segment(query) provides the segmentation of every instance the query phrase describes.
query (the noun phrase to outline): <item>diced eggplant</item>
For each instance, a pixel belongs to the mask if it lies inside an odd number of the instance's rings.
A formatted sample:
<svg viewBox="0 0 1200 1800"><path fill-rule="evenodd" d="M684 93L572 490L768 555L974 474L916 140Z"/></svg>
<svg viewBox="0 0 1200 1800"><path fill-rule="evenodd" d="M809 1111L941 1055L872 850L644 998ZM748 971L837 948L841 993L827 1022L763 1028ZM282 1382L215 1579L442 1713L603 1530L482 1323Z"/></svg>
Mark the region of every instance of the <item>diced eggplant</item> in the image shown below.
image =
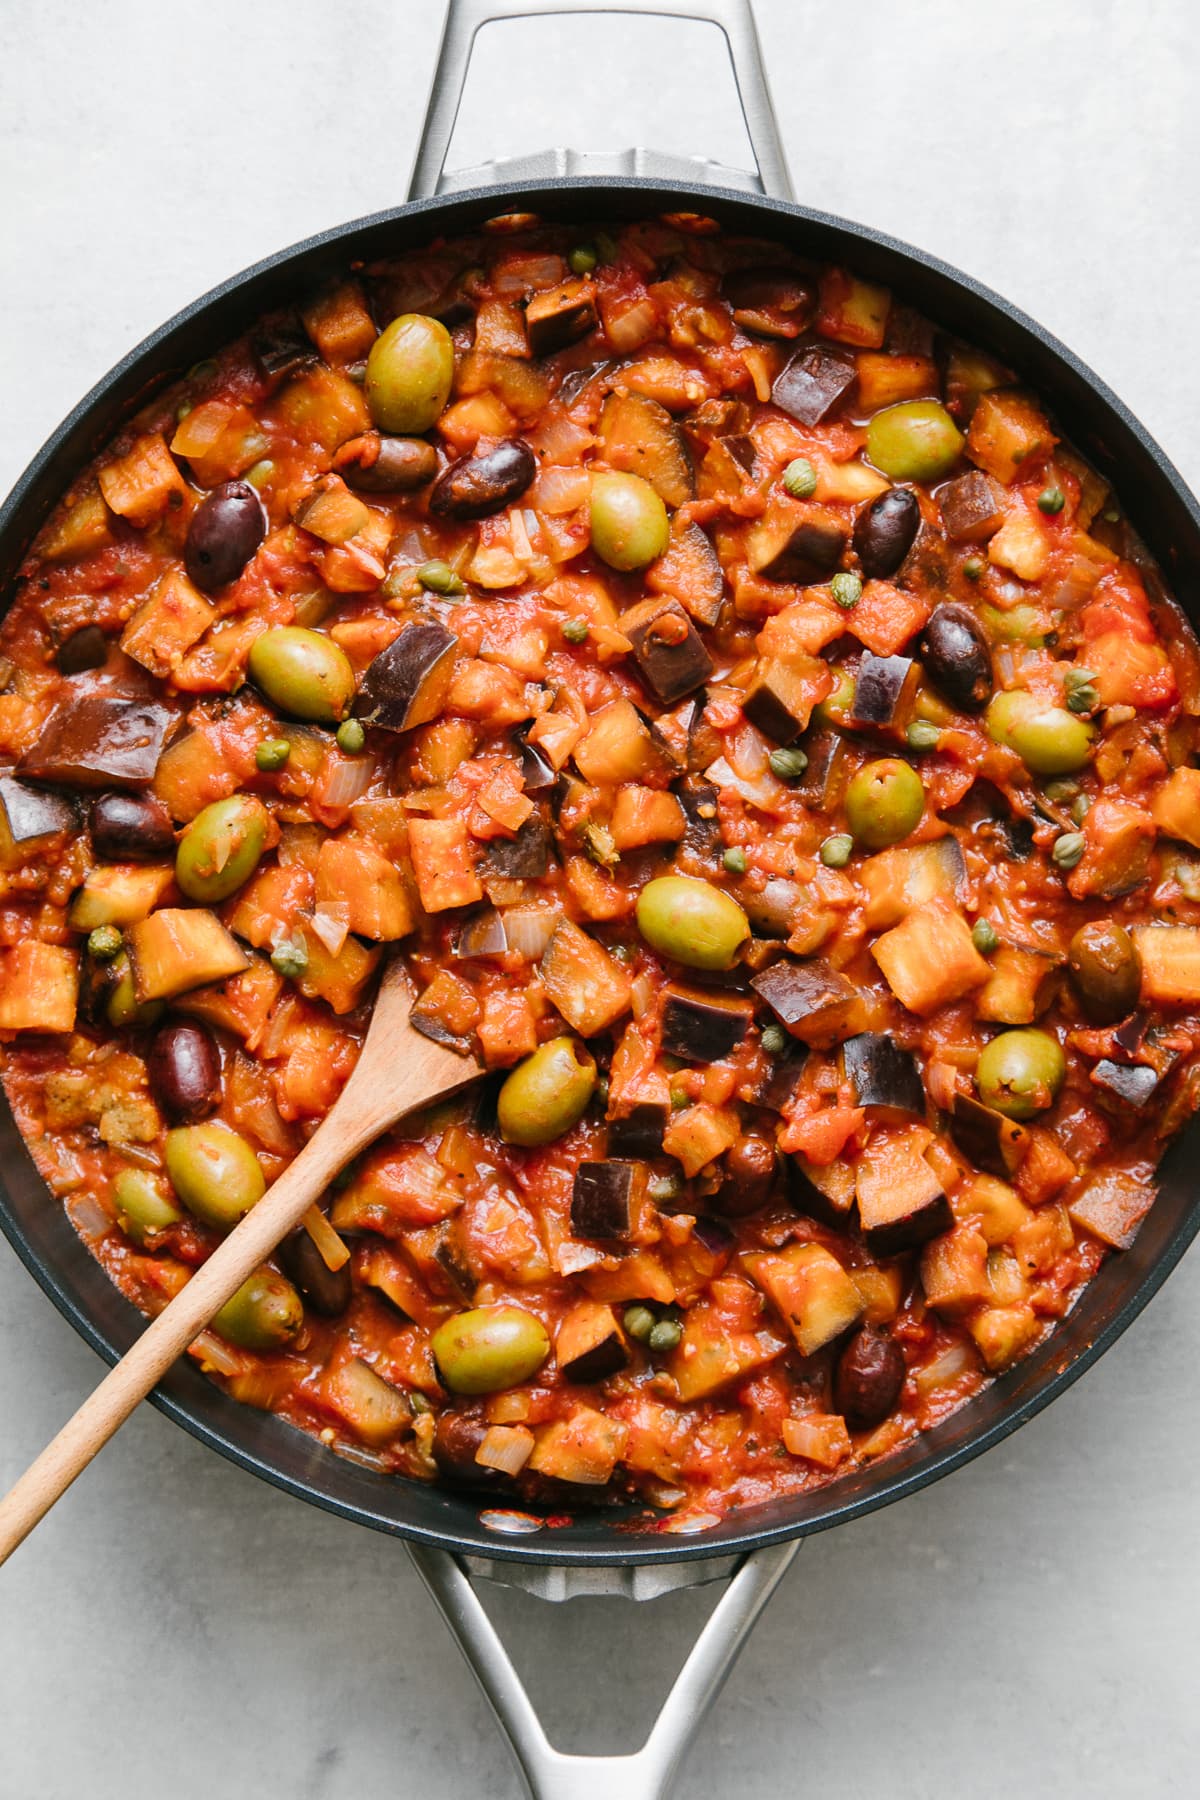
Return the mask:
<svg viewBox="0 0 1200 1800"><path fill-rule="evenodd" d="M585 336L594 328L597 318L595 285L589 280L576 277L552 289L535 294L529 301L525 316L526 329L531 352L539 358L553 354Z"/></svg>
<svg viewBox="0 0 1200 1800"><path fill-rule="evenodd" d="M810 1054L807 1046L790 1039L785 1049L772 1059L768 1073L754 1097L754 1104L782 1116L793 1099L798 1082Z"/></svg>
<svg viewBox="0 0 1200 1800"><path fill-rule="evenodd" d="M742 702L743 713L756 728L777 744L790 745L806 729L813 709L814 690L811 675L800 672L783 659L767 657L759 660L752 685L745 693Z"/></svg>
<svg viewBox="0 0 1200 1800"><path fill-rule="evenodd" d="M745 881L736 887L735 897L746 913L756 936L772 939L785 939L791 935L804 908L810 903L812 889L784 877L772 877L760 888Z"/></svg>
<svg viewBox="0 0 1200 1800"><path fill-rule="evenodd" d="M680 603L673 600L649 600L639 604L621 616L619 628L631 642L633 655L643 679L661 702L670 705L703 683L712 672L712 661L692 621Z"/></svg>
<svg viewBox="0 0 1200 1800"><path fill-rule="evenodd" d="M556 1337L555 1350L558 1369L567 1380L581 1384L592 1384L603 1380L626 1366L629 1358L626 1342L611 1308L601 1302L583 1301L574 1306L563 1322Z"/></svg>
<svg viewBox="0 0 1200 1800"><path fill-rule="evenodd" d="M955 1097L949 1123L950 1133L956 1145L977 1168L1006 1180L1010 1180L1019 1167L1029 1146L1029 1135L1023 1127L968 1095L959 1092Z"/></svg>
<svg viewBox="0 0 1200 1800"><path fill-rule="evenodd" d="M261 327L252 339L252 351L263 373L270 376L288 374L316 359L316 353L312 342L297 319L284 319L270 322Z"/></svg>
<svg viewBox="0 0 1200 1800"><path fill-rule="evenodd" d="M106 695L92 694L59 707L47 721L38 739L19 762L17 772L27 780L77 788L144 788L152 782L166 741L179 720L175 711L152 701L130 701Z"/></svg>
<svg viewBox="0 0 1200 1800"><path fill-rule="evenodd" d="M680 801L686 820L686 829L682 848L693 855L708 860L715 859L721 842L718 814L718 791L713 785L691 774L674 785L672 790Z"/></svg>
<svg viewBox="0 0 1200 1800"><path fill-rule="evenodd" d="M696 621L707 627L715 626L725 598L724 572L716 552L705 531L696 523L678 514L672 518L670 542L667 550L646 572L646 584L653 591L678 597Z"/></svg>
<svg viewBox="0 0 1200 1800"><path fill-rule="evenodd" d="M696 1241L712 1255L723 1256L728 1254L732 1249L736 1240L734 1230L723 1219L702 1214L696 1217L693 1235Z"/></svg>
<svg viewBox="0 0 1200 1800"><path fill-rule="evenodd" d="M670 1102L642 1101L635 1103L625 1116L610 1120L608 1124L608 1152L619 1157L640 1158L653 1158L662 1154L663 1135L670 1117Z"/></svg>
<svg viewBox="0 0 1200 1800"><path fill-rule="evenodd" d="M913 1116L925 1117L925 1091L913 1055L896 1044L889 1035L863 1032L842 1044L843 1074L853 1090L856 1105L870 1109L877 1119L894 1121Z"/></svg>
<svg viewBox="0 0 1200 1800"><path fill-rule="evenodd" d="M451 1031L437 1015L420 1011L419 1005L414 1005L409 1016L409 1022L414 1029L429 1040L464 1056L470 1052L470 1040Z"/></svg>
<svg viewBox="0 0 1200 1800"><path fill-rule="evenodd" d="M895 1179L890 1167L880 1171L863 1155L856 1168L857 1199L864 1241L874 1256L887 1257L918 1248L928 1240L950 1230L954 1223L953 1211L936 1175L923 1158L914 1157L900 1179Z"/></svg>
<svg viewBox="0 0 1200 1800"><path fill-rule="evenodd" d="M864 654L857 673L850 722L854 725L872 727L889 726L899 721L915 688L919 672L913 659L898 655L881 657L868 652Z"/></svg>
<svg viewBox="0 0 1200 1800"><path fill-rule="evenodd" d="M520 745L522 783L524 791L529 794L552 792L558 787L560 778L559 773L538 747L521 738Z"/></svg>
<svg viewBox="0 0 1200 1800"><path fill-rule="evenodd" d="M575 1175L571 1207L571 1228L574 1236L622 1242L628 1241L631 1235L634 1204L645 1184L646 1174L645 1164L632 1160L612 1160L604 1162L585 1162L580 1164Z"/></svg>
<svg viewBox="0 0 1200 1800"><path fill-rule="evenodd" d="M606 399L600 417L598 433L601 451L608 466L615 470L634 473L647 480L667 505L675 509L694 496L695 482L691 463L681 433L661 403L635 392L614 392Z"/></svg>
<svg viewBox="0 0 1200 1800"><path fill-rule="evenodd" d="M68 800L56 794L44 792L10 776L0 777L0 867L16 867L52 837L74 832L77 824L75 809Z"/></svg>
<svg viewBox="0 0 1200 1800"><path fill-rule="evenodd" d="M795 352L775 381L772 392L774 403L801 423L810 426L823 422L843 400L847 399L856 380L856 366L854 361L818 346L810 346Z"/></svg>
<svg viewBox="0 0 1200 1800"><path fill-rule="evenodd" d="M748 545L751 567L766 579L800 585L823 581L838 568L849 537L849 530L837 516L815 509L793 521L785 518L773 525L760 525L751 533Z"/></svg>
<svg viewBox="0 0 1200 1800"><path fill-rule="evenodd" d="M976 543L985 541L998 531L1003 522L1004 516L998 493L990 477L977 468L945 484L936 494L946 535L955 542Z"/></svg>
<svg viewBox="0 0 1200 1800"><path fill-rule="evenodd" d="M393 732L404 732L434 719L441 710L449 688L458 639L441 624L427 620L409 625L371 662L364 673L354 707L355 714L368 723Z"/></svg>
<svg viewBox="0 0 1200 1800"><path fill-rule="evenodd" d="M729 1055L744 1039L751 1015L751 1003L742 996L686 988L677 984L669 984L663 994L661 1040L664 1052L692 1062L711 1063Z"/></svg>
<svg viewBox="0 0 1200 1800"><path fill-rule="evenodd" d="M443 1227L432 1257L452 1291L468 1304L473 1302L477 1284L476 1278L464 1260L453 1232L453 1222Z"/></svg>
<svg viewBox="0 0 1200 1800"><path fill-rule="evenodd" d="M501 957L507 954L508 946L503 920L497 909L488 906L466 921L460 930L454 944L453 955L456 959L465 960L480 958Z"/></svg>
<svg viewBox="0 0 1200 1800"><path fill-rule="evenodd" d="M1092 1070L1090 1078L1093 1084L1119 1100L1137 1109L1143 1108L1154 1095L1160 1084L1162 1078L1158 1070L1146 1065L1124 1064L1103 1058Z"/></svg>
<svg viewBox="0 0 1200 1800"><path fill-rule="evenodd" d="M827 1046L847 1035L860 1006L859 994L846 977L825 965L784 958L754 976L751 985L783 1025L795 1036L815 1047Z"/></svg>
<svg viewBox="0 0 1200 1800"><path fill-rule="evenodd" d="M102 630L97 625L87 625L76 630L59 645L55 657L57 667L63 675L72 676L105 666L108 657L109 642Z"/></svg>
<svg viewBox="0 0 1200 1800"><path fill-rule="evenodd" d="M731 305L735 322L745 331L775 339L793 339L808 327L815 309L815 294L812 282L802 275L783 268L761 267L729 272L722 281L722 293Z"/></svg>
<svg viewBox="0 0 1200 1800"><path fill-rule="evenodd" d="M537 879L545 875L549 866L551 842L550 828L543 815L535 810L511 839L496 838L490 841L483 859L483 868L493 876L516 880Z"/></svg>
<svg viewBox="0 0 1200 1800"><path fill-rule="evenodd" d="M812 1164L800 1156L788 1156L787 1161L788 1199L795 1210L835 1229L844 1229L853 1210L856 1198L854 1170L849 1163L837 1160L827 1165Z"/></svg>

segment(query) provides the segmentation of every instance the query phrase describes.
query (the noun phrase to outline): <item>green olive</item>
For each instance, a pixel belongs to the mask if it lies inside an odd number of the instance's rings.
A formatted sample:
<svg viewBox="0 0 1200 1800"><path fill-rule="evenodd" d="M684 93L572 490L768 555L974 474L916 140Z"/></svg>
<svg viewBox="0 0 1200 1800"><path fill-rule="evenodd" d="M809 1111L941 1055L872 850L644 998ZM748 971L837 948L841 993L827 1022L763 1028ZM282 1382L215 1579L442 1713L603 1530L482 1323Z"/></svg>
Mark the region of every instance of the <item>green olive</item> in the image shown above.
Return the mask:
<svg viewBox="0 0 1200 1800"><path fill-rule="evenodd" d="M1137 1005L1141 984L1141 959L1129 932L1113 920L1098 920L1081 927L1074 935L1068 948L1068 964L1072 985L1083 1009L1091 1020L1099 1024L1112 1024L1125 1017Z"/></svg>
<svg viewBox="0 0 1200 1800"><path fill-rule="evenodd" d="M168 1195L166 1181L146 1169L126 1169L115 1177L113 1192L122 1226L137 1243L144 1244L146 1240L182 1219L183 1214Z"/></svg>
<svg viewBox="0 0 1200 1800"><path fill-rule="evenodd" d="M891 406L873 416L867 427L867 457L875 467L895 480L932 481L948 473L959 457L964 439L944 406L933 400L914 400Z"/></svg>
<svg viewBox="0 0 1200 1800"><path fill-rule="evenodd" d="M108 1021L114 1028L147 1027L157 1022L165 1009L161 1000L138 1002L131 964L127 953L122 950L107 966L110 984L107 989L105 1010Z"/></svg>
<svg viewBox="0 0 1200 1800"><path fill-rule="evenodd" d="M257 1157L248 1141L219 1120L209 1120L197 1125L173 1129L167 1133L165 1145L166 1169L177 1194L189 1211L202 1222L221 1230L231 1229L260 1199L267 1188Z"/></svg>
<svg viewBox="0 0 1200 1800"><path fill-rule="evenodd" d="M254 1351L270 1351L284 1348L295 1340L303 1326L304 1314L302 1301L295 1287L281 1274L265 1265L253 1273L236 1291L214 1317L212 1326L220 1336L239 1347Z"/></svg>
<svg viewBox="0 0 1200 1800"><path fill-rule="evenodd" d="M574 1038L564 1036L545 1042L511 1071L499 1092L497 1107L501 1135L506 1143L529 1147L546 1144L566 1133L580 1119L590 1100L596 1085L596 1067L591 1057Z"/></svg>
<svg viewBox="0 0 1200 1800"><path fill-rule="evenodd" d="M268 629L255 640L248 659L248 674L265 695L282 712L297 719L326 724L337 723L346 716L355 695L354 669L339 645L326 635L297 625Z"/></svg>
<svg viewBox="0 0 1200 1800"><path fill-rule="evenodd" d="M364 392L374 423L383 431L402 435L424 433L434 424L449 399L454 373L454 351L450 334L437 319L410 312L393 319L376 340L368 356Z"/></svg>
<svg viewBox="0 0 1200 1800"><path fill-rule="evenodd" d="M592 547L605 563L618 571L632 571L646 566L665 552L669 541L669 523L664 503L653 487L639 475L603 471L592 477L590 510Z"/></svg>
<svg viewBox="0 0 1200 1800"><path fill-rule="evenodd" d="M985 717L986 728L993 741L1013 749L1030 771L1038 775L1057 776L1074 773L1086 765L1091 753L1093 729L1086 720L1064 708L1052 705L1025 690L1011 690L997 693L989 704Z"/></svg>
<svg viewBox="0 0 1200 1800"><path fill-rule="evenodd" d="M885 758L868 763L850 780L845 797L847 821L856 840L869 849L877 850L899 842L915 829L924 811L925 791L920 777L912 766L898 758Z"/></svg>
<svg viewBox="0 0 1200 1800"><path fill-rule="evenodd" d="M856 683L852 674L844 668L835 668L831 671L835 683L833 691L814 708L812 719L815 724L842 730L847 728L856 697Z"/></svg>
<svg viewBox="0 0 1200 1800"><path fill-rule="evenodd" d="M442 1380L451 1391L464 1394L490 1393L518 1385L536 1372L546 1360L550 1347L549 1337L540 1319L513 1304L477 1308L446 1320L433 1335L432 1348Z"/></svg>
<svg viewBox="0 0 1200 1800"><path fill-rule="evenodd" d="M659 952L689 967L714 971L730 969L740 947L750 935L749 921L741 906L727 893L705 881L685 876L663 876L650 881L640 892L635 916L642 936Z"/></svg>
<svg viewBox="0 0 1200 1800"><path fill-rule="evenodd" d="M984 1104L1014 1120L1025 1121L1044 1111L1054 1103L1065 1079L1066 1065L1064 1054L1057 1040L1045 1032L1034 1029L1020 1029L1003 1032L989 1043L980 1055L975 1074L977 1090Z"/></svg>
<svg viewBox="0 0 1200 1800"><path fill-rule="evenodd" d="M262 856L271 818L261 799L242 793L214 803L203 809L186 829L178 845L176 860L176 881L186 896L195 901L209 905L226 899L240 888L253 872Z"/></svg>

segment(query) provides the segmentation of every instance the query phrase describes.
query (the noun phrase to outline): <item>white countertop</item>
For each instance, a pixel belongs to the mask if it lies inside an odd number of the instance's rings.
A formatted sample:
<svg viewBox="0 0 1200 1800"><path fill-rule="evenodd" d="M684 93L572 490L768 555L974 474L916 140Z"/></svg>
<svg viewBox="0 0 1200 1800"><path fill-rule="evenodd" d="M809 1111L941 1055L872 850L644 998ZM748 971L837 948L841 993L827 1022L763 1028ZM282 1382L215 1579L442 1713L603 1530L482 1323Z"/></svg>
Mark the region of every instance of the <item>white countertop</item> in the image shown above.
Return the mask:
<svg viewBox="0 0 1200 1800"><path fill-rule="evenodd" d="M1200 1259L1193 1254L1134 1328L1078 1386L1007 1444L928 1493L806 1545L700 1735L678 1792L720 1800L759 1796L1100 1800L1195 1794L1200 1743L1197 1673ZM322 1515L236 1471L144 1408L0 1576L0 1800L238 1800L255 1792L304 1800L466 1800L521 1792L507 1749L398 1544ZM141 336L196 294L275 247L402 199L435 52L441 6L404 0L215 0L187 9L144 0L0 6L0 191L3 197L0 491L80 394ZM1200 291L1200 12L1184 0L991 0L862 0L852 9L759 0L760 28L799 198L915 242L999 289L1074 346L1135 410L1197 487L1195 302ZM487 67L467 101L462 161L565 141L610 145L648 136L665 148L736 158L739 139L710 31L703 27L595 20L495 27ZM615 1749L635 1743L709 1601L689 1593L639 1608L593 1601L567 1613L498 1591L495 1608L566 1747ZM0 1245L0 1484L7 1485L100 1376L100 1365Z"/></svg>

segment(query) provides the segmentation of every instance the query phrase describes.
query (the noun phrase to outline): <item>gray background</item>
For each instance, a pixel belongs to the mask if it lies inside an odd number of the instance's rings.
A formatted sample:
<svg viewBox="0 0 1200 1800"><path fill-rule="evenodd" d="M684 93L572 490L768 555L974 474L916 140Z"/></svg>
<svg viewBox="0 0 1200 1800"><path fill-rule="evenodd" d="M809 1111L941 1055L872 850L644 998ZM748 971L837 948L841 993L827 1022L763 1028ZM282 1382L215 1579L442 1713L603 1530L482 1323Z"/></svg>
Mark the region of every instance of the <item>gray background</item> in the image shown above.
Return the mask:
<svg viewBox="0 0 1200 1800"><path fill-rule="evenodd" d="M1200 1550L1196 1521L1200 1259L1193 1256L1104 1363L1016 1439L930 1493L807 1545L703 1730L680 1786L682 1795L883 1794L889 1799L1194 1795L1200 1735L1194 1642ZM319 1514L234 1471L145 1408L0 1576L0 1788L5 1800L210 1800L210 1796L509 1798L520 1791L504 1745L398 1545ZM208 0L199 8L143 0L0 2L0 191L3 197L0 486L5 489L64 411L129 346L198 292L277 246L402 198L434 57L441 5L388 0ZM853 9L759 0L760 27L799 197L916 242L997 287L1074 345L1145 421L1196 487L1195 325L1200 276L1197 85L1200 12L1187 1L1005 0L859 0ZM592 20L493 28L460 139L463 162L561 141L607 145L641 139L736 160L742 138L706 28ZM612 1749L634 1741L708 1602L693 1593L634 1611L603 1601L564 1613L503 1594L495 1606L565 1745ZM15 1477L101 1372L7 1252L0 1250L0 1483Z"/></svg>

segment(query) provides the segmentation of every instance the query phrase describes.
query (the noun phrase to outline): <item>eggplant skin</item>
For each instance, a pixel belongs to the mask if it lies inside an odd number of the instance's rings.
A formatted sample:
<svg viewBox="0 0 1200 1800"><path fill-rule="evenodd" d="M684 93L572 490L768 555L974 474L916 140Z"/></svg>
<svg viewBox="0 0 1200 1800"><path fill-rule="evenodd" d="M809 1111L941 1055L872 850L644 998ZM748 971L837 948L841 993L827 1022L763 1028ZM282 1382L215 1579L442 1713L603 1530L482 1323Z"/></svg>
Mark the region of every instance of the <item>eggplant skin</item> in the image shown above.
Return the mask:
<svg viewBox="0 0 1200 1800"><path fill-rule="evenodd" d="M889 1035L862 1032L842 1045L843 1072L854 1091L856 1104L874 1110L879 1117L898 1120L908 1116L925 1117L925 1091L914 1056L896 1044Z"/></svg>
<svg viewBox="0 0 1200 1800"><path fill-rule="evenodd" d="M435 717L440 709L450 680L457 638L437 622L427 621L409 625L369 664L363 676L354 708L357 717L382 729L397 732L408 730Z"/></svg>

